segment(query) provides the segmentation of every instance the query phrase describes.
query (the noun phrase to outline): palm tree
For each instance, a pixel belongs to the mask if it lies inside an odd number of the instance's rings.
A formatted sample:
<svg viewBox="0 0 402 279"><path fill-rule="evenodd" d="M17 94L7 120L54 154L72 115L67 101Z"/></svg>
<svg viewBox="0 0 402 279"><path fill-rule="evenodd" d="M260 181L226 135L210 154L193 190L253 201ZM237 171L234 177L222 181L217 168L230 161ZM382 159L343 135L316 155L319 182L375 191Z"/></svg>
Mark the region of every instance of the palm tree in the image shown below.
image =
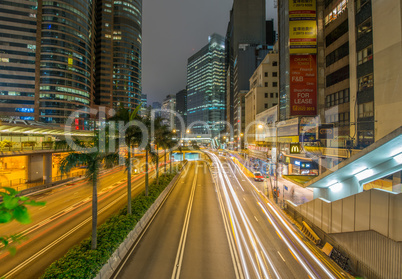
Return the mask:
<svg viewBox="0 0 402 279"><path fill-rule="evenodd" d="M167 141L172 138L173 134L170 130L168 126L163 124L161 119L156 118L158 119L155 119L155 125L154 129L155 133L154 142L157 146L156 151L157 158L156 159L156 180L158 184L159 182L159 159L158 148L160 147L164 149L165 149L164 160L165 158L165 173L166 171L166 153Z"/></svg>
<svg viewBox="0 0 402 279"><path fill-rule="evenodd" d="M134 144L139 142L141 137L140 133L141 133L140 129L136 126L129 126L126 130L124 136L125 143L127 147L127 159L126 163L127 177L127 210L128 216L132 214L131 200L132 196L131 191L132 156L132 149ZM131 110L127 109L122 106L119 108L114 116L110 118L110 120L117 121L123 121L123 124L126 125L131 121L140 120L138 113L141 107L140 103L131 113Z"/></svg>
<svg viewBox="0 0 402 279"><path fill-rule="evenodd" d="M107 150L100 150L96 147L96 151L90 152L83 151L79 152L72 152L63 159L60 166L61 173L67 173L73 168L79 165L87 165L85 176L91 180L93 189L92 194L92 238L91 249L94 250L97 248L97 236L96 232L97 226L97 189L99 172L103 162L105 168L109 168L117 164L118 160L118 153ZM99 133L89 142L90 146L100 147L100 143L103 139L99 139ZM80 147L87 147L88 143L80 143ZM108 135L105 140L108 141ZM107 143L105 146L109 146Z"/></svg>

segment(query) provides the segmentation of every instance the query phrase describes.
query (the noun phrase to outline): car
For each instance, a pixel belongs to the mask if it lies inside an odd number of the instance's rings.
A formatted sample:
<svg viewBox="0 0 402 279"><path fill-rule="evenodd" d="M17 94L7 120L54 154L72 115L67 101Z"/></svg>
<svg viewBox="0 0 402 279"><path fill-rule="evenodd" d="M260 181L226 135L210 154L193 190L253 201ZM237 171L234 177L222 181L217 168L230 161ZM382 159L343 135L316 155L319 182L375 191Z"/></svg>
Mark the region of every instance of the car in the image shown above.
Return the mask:
<svg viewBox="0 0 402 279"><path fill-rule="evenodd" d="M264 179L263 175L259 172L255 172L254 175L254 180L258 182L259 180L260 182L264 181Z"/></svg>

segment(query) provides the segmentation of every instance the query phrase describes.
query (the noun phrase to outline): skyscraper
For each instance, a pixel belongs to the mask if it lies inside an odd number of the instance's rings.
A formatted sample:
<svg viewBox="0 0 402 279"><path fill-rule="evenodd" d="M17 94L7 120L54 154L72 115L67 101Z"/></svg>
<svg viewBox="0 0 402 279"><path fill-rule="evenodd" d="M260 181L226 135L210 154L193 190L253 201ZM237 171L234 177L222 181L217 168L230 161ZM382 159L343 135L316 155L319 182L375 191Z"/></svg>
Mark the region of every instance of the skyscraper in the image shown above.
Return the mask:
<svg viewBox="0 0 402 279"><path fill-rule="evenodd" d="M96 40L97 44L96 67L96 102L102 106L111 106L116 107L122 105L127 108L133 108L141 102L141 57L142 35L142 0L122 0L118 1L106 0L99 0L97 6L97 31Z"/></svg>
<svg viewBox="0 0 402 279"><path fill-rule="evenodd" d="M225 68L225 39L220 35L214 33L209 38L208 44L188 59L187 68L187 122L191 127L191 133L204 134L208 134L208 127L211 131L211 136L213 137L219 134L221 130L226 127L220 121L225 121L225 79L226 75Z"/></svg>
<svg viewBox="0 0 402 279"><path fill-rule="evenodd" d="M187 126L187 91L188 90L184 89L176 93L176 111L182 118L184 123L184 127L182 127L182 122L178 119L180 118L176 117L176 123L175 128L178 134L183 136L185 132L185 130Z"/></svg>
<svg viewBox="0 0 402 279"><path fill-rule="evenodd" d="M9 1L5 2L0 2L0 14L2 27L0 30L0 116L6 116L15 117L27 120L34 120L35 112L35 64L36 58L37 6L37 2L26 1L22 4Z"/></svg>
<svg viewBox="0 0 402 279"><path fill-rule="evenodd" d="M44 1L38 1L38 10L37 23L40 28L41 32L37 34L37 44L35 103L35 111L36 119L46 123L63 124L73 111L77 111L74 122L76 129L87 129L89 125L89 109L93 100L94 86L93 70L94 66L94 24L95 17L93 0L73 0L66 3L66 1L57 0L52 2Z"/></svg>
<svg viewBox="0 0 402 279"><path fill-rule="evenodd" d="M226 41L227 51L226 60L227 82L226 86L227 120L234 129L234 140L238 141L244 127L244 97L249 89L249 79L259 64L268 52L266 36L266 26L272 26L266 23L265 4L265 0L253 0L249 1L241 0L235 0L230 15L230 21L227 28ZM273 40L271 35L269 41ZM257 52L254 56L252 52Z"/></svg>
<svg viewBox="0 0 402 279"><path fill-rule="evenodd" d="M6 117L14 117L25 120L34 120L57 125L64 124L73 111L75 129L89 129L89 109L94 103L110 107L122 104L126 107L133 107L140 102L141 88L141 15L142 5L141 0L121 1L99 0L80 0L28 1L22 0L17 2L11 1L0 1L1 28L0 35L0 115Z"/></svg>

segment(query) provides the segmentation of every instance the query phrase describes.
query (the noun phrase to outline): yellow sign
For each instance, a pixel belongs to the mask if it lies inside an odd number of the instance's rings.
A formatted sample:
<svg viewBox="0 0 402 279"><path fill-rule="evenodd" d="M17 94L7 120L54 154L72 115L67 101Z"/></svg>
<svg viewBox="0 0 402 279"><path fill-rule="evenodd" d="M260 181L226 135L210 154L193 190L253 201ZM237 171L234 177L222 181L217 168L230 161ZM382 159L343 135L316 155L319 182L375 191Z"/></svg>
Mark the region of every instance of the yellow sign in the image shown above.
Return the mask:
<svg viewBox="0 0 402 279"><path fill-rule="evenodd" d="M298 143L299 141L299 136L291 136L289 137L278 137L278 142L281 143L289 143L293 142ZM265 142L276 142L276 137L266 137L265 140Z"/></svg>
<svg viewBox="0 0 402 279"><path fill-rule="evenodd" d="M316 17L316 0L289 0L289 18L294 18L303 19L307 18L311 19Z"/></svg>
<svg viewBox="0 0 402 279"><path fill-rule="evenodd" d="M300 147L299 143L291 143L290 146L290 154L300 154Z"/></svg>
<svg viewBox="0 0 402 279"><path fill-rule="evenodd" d="M289 24L290 51L291 54L312 54L317 53L317 26L315 20L303 20L301 21L290 21Z"/></svg>

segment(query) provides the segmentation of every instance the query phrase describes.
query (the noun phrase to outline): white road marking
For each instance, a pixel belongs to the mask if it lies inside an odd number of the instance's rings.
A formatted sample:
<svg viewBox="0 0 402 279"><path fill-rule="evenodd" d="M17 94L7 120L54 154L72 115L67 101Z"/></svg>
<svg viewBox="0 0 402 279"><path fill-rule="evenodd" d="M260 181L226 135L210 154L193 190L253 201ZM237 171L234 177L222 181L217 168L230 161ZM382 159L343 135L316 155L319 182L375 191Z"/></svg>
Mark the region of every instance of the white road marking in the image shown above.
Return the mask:
<svg viewBox="0 0 402 279"><path fill-rule="evenodd" d="M277 251L279 255L282 259L285 263L285 260L279 251Z"/></svg>
<svg viewBox="0 0 402 279"><path fill-rule="evenodd" d="M253 217L256 219L257 223L258 221L258 220L256 216Z"/></svg>

